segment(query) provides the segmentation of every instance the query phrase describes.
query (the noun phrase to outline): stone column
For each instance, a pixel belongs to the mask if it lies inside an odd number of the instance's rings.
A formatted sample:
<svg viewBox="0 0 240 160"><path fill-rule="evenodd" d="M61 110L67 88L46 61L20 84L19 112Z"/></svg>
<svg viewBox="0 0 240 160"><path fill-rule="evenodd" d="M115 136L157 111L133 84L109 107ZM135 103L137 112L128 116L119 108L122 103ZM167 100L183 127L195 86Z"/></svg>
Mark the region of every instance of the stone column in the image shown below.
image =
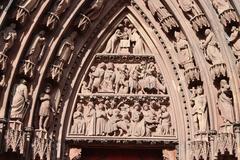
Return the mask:
<svg viewBox="0 0 240 160"><path fill-rule="evenodd" d="M235 150L237 159L240 159L240 122L236 122L236 124L234 126L234 130L236 141L236 145Z"/></svg>
<svg viewBox="0 0 240 160"><path fill-rule="evenodd" d="M4 142L4 129L6 126L7 120L5 118L1 118L0 121L0 153L4 152L3 146Z"/></svg>
<svg viewBox="0 0 240 160"><path fill-rule="evenodd" d="M217 133L217 131L215 130L210 130L209 135L210 149L210 154L209 155L211 160L217 160L217 154L215 152L215 137Z"/></svg>

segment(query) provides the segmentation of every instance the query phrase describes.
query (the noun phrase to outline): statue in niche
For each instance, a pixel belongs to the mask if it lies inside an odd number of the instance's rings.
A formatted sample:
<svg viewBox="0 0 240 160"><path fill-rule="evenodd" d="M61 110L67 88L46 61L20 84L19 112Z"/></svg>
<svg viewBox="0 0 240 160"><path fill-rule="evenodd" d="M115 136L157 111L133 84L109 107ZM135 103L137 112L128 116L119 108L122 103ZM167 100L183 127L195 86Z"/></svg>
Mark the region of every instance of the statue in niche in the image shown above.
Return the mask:
<svg viewBox="0 0 240 160"><path fill-rule="evenodd" d="M122 35L121 31L119 30L121 29L117 29L115 32L108 41L106 47L104 51L106 53L117 53L120 41L120 39Z"/></svg>
<svg viewBox="0 0 240 160"><path fill-rule="evenodd" d="M98 136L105 135L106 126L107 120L107 116L105 110L104 105L105 104L101 103L97 105L96 108L96 135Z"/></svg>
<svg viewBox="0 0 240 160"><path fill-rule="evenodd" d="M212 3L214 7L217 11L220 17L221 21L224 25L225 26L227 26L227 23L230 23L232 21L239 22L238 16L233 8L230 3L229 0L212 0Z"/></svg>
<svg viewBox="0 0 240 160"><path fill-rule="evenodd" d="M198 15L202 13L200 9L194 0L178 0L178 4L179 2L180 7L183 11L184 12L185 12L190 19L191 19Z"/></svg>
<svg viewBox="0 0 240 160"><path fill-rule="evenodd" d="M239 28L238 28L235 26L234 25L231 29L231 33L229 39L229 41L232 46L233 51L235 55L239 60L240 56L240 32Z"/></svg>
<svg viewBox="0 0 240 160"><path fill-rule="evenodd" d="M171 124L172 126L171 121L171 116L167 109L167 107L163 105L162 107L161 105L161 113L159 118L161 129L162 136L163 135L168 135L172 132L170 130L171 128Z"/></svg>
<svg viewBox="0 0 240 160"><path fill-rule="evenodd" d="M126 94L128 93L129 84L127 79L129 78L129 70L126 64L122 64L124 65L122 67L118 67L117 70L115 81L115 93Z"/></svg>
<svg viewBox="0 0 240 160"><path fill-rule="evenodd" d="M85 13L90 20L93 21L97 19L101 13L103 8L104 8L104 5L106 0L94 0L93 4L92 2L90 9L89 7Z"/></svg>
<svg viewBox="0 0 240 160"><path fill-rule="evenodd" d="M37 8L41 1L42 0L22 0L19 6L18 7L16 16L16 20L20 22L20 23L24 23L26 20L27 16Z"/></svg>
<svg viewBox="0 0 240 160"><path fill-rule="evenodd" d="M21 79L19 84L16 84L14 87L12 94L11 108L10 119L21 121L24 119L27 112L29 108L28 91L27 85L27 81L25 79Z"/></svg>
<svg viewBox="0 0 240 160"><path fill-rule="evenodd" d="M12 23L11 25L2 31L3 37L3 47L1 51L0 50L0 54L4 54L13 46L15 41L17 38L17 33L15 29L16 29L16 24Z"/></svg>
<svg viewBox="0 0 240 160"><path fill-rule="evenodd" d="M210 61L213 65L218 64L220 64L224 62L223 60L222 53L221 55L220 51L216 38L214 34L210 29L206 29L205 32L206 39L202 41L201 46L202 50L203 49L205 56L206 60Z"/></svg>
<svg viewBox="0 0 240 160"><path fill-rule="evenodd" d="M114 64L110 62L107 65L106 63L106 68L103 78L102 82L100 87L101 87L100 93L101 92L112 92L110 93L114 92L113 87L113 83L115 79L116 76L114 70Z"/></svg>
<svg viewBox="0 0 240 160"><path fill-rule="evenodd" d="M63 68L70 63L74 48L75 48L75 40L77 36L77 32L73 32L70 36L63 40L59 48L60 48L57 56L57 60L53 66L51 70L51 75L54 80L57 75L57 81L61 81L60 80Z"/></svg>
<svg viewBox="0 0 240 160"><path fill-rule="evenodd" d="M142 112L141 111L140 104L136 102L132 108L131 109L131 116L130 131L130 135L132 136L141 137L145 135L145 127L144 120L142 120L143 118Z"/></svg>
<svg viewBox="0 0 240 160"><path fill-rule="evenodd" d="M185 69L186 70L196 67L194 65L192 52L189 45L188 40L187 42L186 38L182 32L175 31L174 33L176 40L175 46L178 53L178 55L179 65Z"/></svg>
<svg viewBox="0 0 240 160"><path fill-rule="evenodd" d="M47 27L50 27L52 30L56 25L57 23L60 18L60 15L63 14L70 5L71 0L58 0L57 4L55 5L54 9L50 14L48 17L47 22Z"/></svg>
<svg viewBox="0 0 240 160"><path fill-rule="evenodd" d="M224 124L225 125L229 124L233 124L235 121L234 117L233 102L233 97L232 92L228 83L227 80L223 79L220 82L220 89L218 95L218 102L217 104L220 115L222 117Z"/></svg>
<svg viewBox="0 0 240 160"><path fill-rule="evenodd" d="M40 62L43 56L45 48L46 43L45 32L43 31L41 31L34 39L26 55L26 58L23 67L24 72L26 75L29 71L30 73L30 77L32 77L34 73L34 68L37 63Z"/></svg>
<svg viewBox="0 0 240 160"><path fill-rule="evenodd" d="M172 16L167 10L160 0L152 1L154 0L144 0L147 6L151 13L161 24L164 30L164 31L168 32L173 28L174 28L178 27L178 25L174 18Z"/></svg>
<svg viewBox="0 0 240 160"><path fill-rule="evenodd" d="M95 135L96 131L95 133L96 129L95 131L96 121L96 112L93 102L88 102L86 109L85 111L84 109L84 114L86 125L86 135L90 136Z"/></svg>
<svg viewBox="0 0 240 160"><path fill-rule="evenodd" d="M77 106L77 108L73 115L73 124L71 128L71 133L73 134L84 135L86 130L86 124L85 122L83 113L84 107L82 103L78 103Z"/></svg>
<svg viewBox="0 0 240 160"><path fill-rule="evenodd" d="M130 34L130 39L132 43L134 43L133 49L133 53L136 54L142 54L146 53L146 49L142 38L139 34L136 28L135 27L132 31L131 36Z"/></svg>
<svg viewBox="0 0 240 160"><path fill-rule="evenodd" d="M51 97L50 92L51 94L51 90L50 86L47 86L45 89L44 94L43 92L40 96L40 103L41 103L39 111L39 129L43 129L46 130L47 128L48 122L50 118L51 114L51 111L54 115L55 114L55 110L52 105L51 101Z"/></svg>
<svg viewBox="0 0 240 160"><path fill-rule="evenodd" d="M208 117L207 100L205 95L204 95L202 86L199 86L195 89L193 89L193 94L191 99L192 103L192 114L194 123L194 127L196 133L198 131L201 132L205 132L207 131L208 121Z"/></svg>
<svg viewBox="0 0 240 160"><path fill-rule="evenodd" d="M90 77L92 77L89 79L93 79L90 81L92 81L91 92L94 93L99 91L100 90L100 86L105 73L105 69L106 65L103 61L102 63L99 63L98 66L97 66L95 71L91 73Z"/></svg>

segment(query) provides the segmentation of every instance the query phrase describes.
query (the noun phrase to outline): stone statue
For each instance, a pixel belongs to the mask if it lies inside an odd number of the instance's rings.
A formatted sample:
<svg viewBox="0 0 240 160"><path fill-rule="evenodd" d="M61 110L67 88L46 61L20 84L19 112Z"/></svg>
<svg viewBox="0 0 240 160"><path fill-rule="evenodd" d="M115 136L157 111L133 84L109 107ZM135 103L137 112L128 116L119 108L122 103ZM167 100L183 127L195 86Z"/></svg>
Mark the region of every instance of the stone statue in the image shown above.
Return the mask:
<svg viewBox="0 0 240 160"><path fill-rule="evenodd" d="M144 0L147 6L151 13L154 17L155 18L160 22L165 32L167 32L167 33L174 28L177 28L178 26L178 25L174 18L168 11L165 7L160 0Z"/></svg>
<svg viewBox="0 0 240 160"><path fill-rule="evenodd" d="M184 12L187 14L190 19L191 19L196 16L200 14L201 13L202 13L200 9L194 0L178 0L178 2L180 6L180 7L183 11Z"/></svg>
<svg viewBox="0 0 240 160"><path fill-rule="evenodd" d="M60 62L59 64L60 68L64 68L65 65L69 64L71 59L70 59L72 55L73 51L75 47L75 40L77 36L77 32L72 32L70 36L65 39L64 39L59 48L60 48L57 56L58 57Z"/></svg>
<svg viewBox="0 0 240 160"><path fill-rule="evenodd" d="M217 10L218 14L221 14L225 11L233 7L231 5L229 1L230 0L212 0L212 3L215 9Z"/></svg>
<svg viewBox="0 0 240 160"><path fill-rule="evenodd" d="M84 116L86 124L86 135L90 136L95 135L96 131L96 112L93 102L88 102L86 109L84 109Z"/></svg>
<svg viewBox="0 0 240 160"><path fill-rule="evenodd" d="M106 127L107 120L107 116L105 110L104 105L103 103L99 103L101 104L97 105L96 110L96 135L105 135Z"/></svg>
<svg viewBox="0 0 240 160"><path fill-rule="evenodd" d="M101 84L105 73L105 69L106 65L103 61L102 63L99 63L96 69L91 75L91 76L93 80L91 88L91 92L94 93L99 91L100 87Z"/></svg>
<svg viewBox="0 0 240 160"><path fill-rule="evenodd" d="M136 54L144 54L146 51L144 43L142 38L139 34L136 28L135 27L132 31L131 36L130 35L131 42L135 43L134 44L133 49L133 53Z"/></svg>
<svg viewBox="0 0 240 160"><path fill-rule="evenodd" d="M45 32L43 31L41 31L35 38L32 43L26 55L26 58L23 67L24 72L26 75L29 71L30 73L30 77L32 77L34 73L34 69L38 62L40 62L43 56L46 44Z"/></svg>
<svg viewBox="0 0 240 160"><path fill-rule="evenodd" d="M178 53L178 55L179 65L185 69L186 70L191 69L189 68L193 68L195 67L194 65L192 52L191 50L188 42L183 34L183 33L176 31L174 32L176 40L175 46Z"/></svg>
<svg viewBox="0 0 240 160"><path fill-rule="evenodd" d="M139 85L138 80L139 82L139 76L141 73L139 72L140 68L140 66L136 66L131 70L130 74L129 81L130 94L137 93L138 91Z"/></svg>
<svg viewBox="0 0 240 160"><path fill-rule="evenodd" d="M131 110L131 116L130 131L130 135L133 136L140 137L144 136L146 132L145 125L143 118L143 116L141 111L140 104L136 102L135 103L132 109Z"/></svg>
<svg viewBox="0 0 240 160"><path fill-rule="evenodd" d="M113 87L113 83L115 79L116 76L114 70L114 64L110 62L107 65L106 63L106 68L103 78L102 82L100 87L101 87L100 93L101 92L109 92L113 93L114 92Z"/></svg>
<svg viewBox="0 0 240 160"><path fill-rule="evenodd" d="M9 49L13 47L14 43L17 38L17 33L15 29L16 28L16 24L12 23L11 25L4 30L2 31L3 37L3 47L0 52L0 54L5 54Z"/></svg>
<svg viewBox="0 0 240 160"><path fill-rule="evenodd" d="M161 113L159 118L161 129L162 127L161 133L162 131L162 135L168 135L172 132L170 130L171 128L171 124L172 126L171 121L171 116L169 112L168 111L166 106L161 106Z"/></svg>
<svg viewBox="0 0 240 160"><path fill-rule="evenodd" d="M14 88L12 95L11 108L10 119L21 121L25 118L26 113L28 110L29 105L28 94L27 81L25 79L21 79L19 84L15 85Z"/></svg>
<svg viewBox="0 0 240 160"><path fill-rule="evenodd" d="M51 90L50 86L47 86L45 89L44 94L43 92L40 96L40 102L39 117L40 117L39 120L39 129L43 129L46 130L47 128L48 122L50 118L51 114L51 112L55 114L55 110L52 105L51 100L51 96L50 94Z"/></svg>
<svg viewBox="0 0 240 160"><path fill-rule="evenodd" d="M119 45L119 51L117 52L125 54L127 53L130 53L130 46L131 48L130 39L130 28L126 27L124 27L123 30L121 37L121 39Z"/></svg>
<svg viewBox="0 0 240 160"><path fill-rule="evenodd" d="M60 18L60 15L63 14L70 5L71 0L58 0L57 4L55 5L54 9L50 14L48 17L47 23L47 27L50 27L52 30L56 25L57 23Z"/></svg>
<svg viewBox="0 0 240 160"><path fill-rule="evenodd" d="M100 15L102 10L104 6L104 4L106 0L94 0L92 3L90 9L89 7L85 13L86 16L92 21L96 20L99 16Z"/></svg>
<svg viewBox="0 0 240 160"><path fill-rule="evenodd" d="M203 93L203 89L202 86L198 86L195 94L195 88L193 91L193 95L191 99L192 103L192 114L194 123L194 127L196 133L198 131L201 132L205 132L207 131L208 121L208 116L207 101L206 97Z"/></svg>
<svg viewBox="0 0 240 160"><path fill-rule="evenodd" d="M240 57L240 32L239 28L238 28L235 26L234 25L231 29L231 33L229 38L229 42L231 43L233 51L234 51L235 56L239 59Z"/></svg>
<svg viewBox="0 0 240 160"><path fill-rule="evenodd" d="M18 7L17 13L16 16L16 20L19 21L21 22L19 23L24 23L26 20L27 16L31 14L31 12L32 12L37 8L41 1L42 0L22 0L19 6Z"/></svg>
<svg viewBox="0 0 240 160"><path fill-rule="evenodd" d="M150 136L148 137L152 136L152 129L153 131L155 127L156 129L156 125L154 124L157 124L156 117L156 116L153 110L152 111L152 107L151 110L149 106L147 103L143 103L143 109L142 111L146 127L146 136Z"/></svg>
<svg viewBox="0 0 240 160"><path fill-rule="evenodd" d="M122 67L118 67L117 70L115 81L115 93L126 94L128 93L128 90L129 84L127 79L129 78L129 70L126 64L122 64L124 65Z"/></svg>
<svg viewBox="0 0 240 160"><path fill-rule="evenodd" d="M59 48L60 48L58 53L57 55L57 59L52 67L50 71L52 80L53 79L56 79L59 83L62 73L63 73L63 69L70 63L73 53L73 51L75 47L75 41L77 34L77 32L73 32L70 36L63 40Z"/></svg>
<svg viewBox="0 0 240 160"><path fill-rule="evenodd" d="M222 79L220 82L220 88L218 96L218 102L217 104L220 115L222 117L224 124L233 124L235 122L233 104L233 99L232 92L228 83L225 79Z"/></svg>
<svg viewBox="0 0 240 160"><path fill-rule="evenodd" d="M73 124L71 128L71 133L73 134L84 135L86 130L86 124L85 122L83 113L84 107L82 103L78 103L77 106L77 108L73 115Z"/></svg>
<svg viewBox="0 0 240 160"><path fill-rule="evenodd" d="M114 109L112 109L112 111L111 116L110 116L108 121L106 125L106 131L107 135L113 136L112 135L114 136L118 133L116 133L118 130L117 121L118 123L121 119L120 118L120 110L116 108Z"/></svg>
<svg viewBox="0 0 240 160"><path fill-rule="evenodd" d="M122 34L120 30L121 29L117 29L115 32L108 41L106 47L104 51L106 53L117 53L117 51L119 46L120 40L120 36L121 38Z"/></svg>
<svg viewBox="0 0 240 160"><path fill-rule="evenodd" d="M205 32L206 39L202 41L201 48L204 50L205 58L209 61L214 65L216 64L220 64L224 62L223 60L222 53L221 55L220 51L216 38L214 34L210 29L206 29Z"/></svg>

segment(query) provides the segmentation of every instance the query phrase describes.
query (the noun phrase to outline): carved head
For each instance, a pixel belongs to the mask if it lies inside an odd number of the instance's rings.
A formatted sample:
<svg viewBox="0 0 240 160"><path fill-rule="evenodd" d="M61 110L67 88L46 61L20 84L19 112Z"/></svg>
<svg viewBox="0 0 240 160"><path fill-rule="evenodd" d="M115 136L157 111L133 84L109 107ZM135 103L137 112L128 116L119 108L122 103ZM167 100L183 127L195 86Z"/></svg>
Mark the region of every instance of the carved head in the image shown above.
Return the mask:
<svg viewBox="0 0 240 160"><path fill-rule="evenodd" d="M230 90L230 87L227 81L228 80L222 79L220 82L220 87L221 89L227 91L225 90Z"/></svg>
<svg viewBox="0 0 240 160"><path fill-rule="evenodd" d="M161 106L161 111L163 112L167 112L167 107L164 105Z"/></svg>
<svg viewBox="0 0 240 160"><path fill-rule="evenodd" d="M22 84L26 85L27 83L28 82L24 79L21 79L20 82L20 84Z"/></svg>
<svg viewBox="0 0 240 160"><path fill-rule="evenodd" d="M103 110L104 108L104 107L103 103L99 103L98 108L99 110Z"/></svg>
<svg viewBox="0 0 240 160"><path fill-rule="evenodd" d="M108 70L114 70L114 64L110 62L106 65L106 66Z"/></svg>
<svg viewBox="0 0 240 160"><path fill-rule="evenodd" d="M93 102L88 102L87 106L91 108L95 107L94 106Z"/></svg>
<svg viewBox="0 0 240 160"><path fill-rule="evenodd" d="M145 111L149 110L149 105L147 103L143 103L143 108Z"/></svg>
<svg viewBox="0 0 240 160"><path fill-rule="evenodd" d="M113 111L113 115L116 116L118 116L120 112L120 110L118 109L114 109Z"/></svg>
<svg viewBox="0 0 240 160"><path fill-rule="evenodd" d="M77 109L78 111L82 111L83 107L83 104L81 103L77 103Z"/></svg>
<svg viewBox="0 0 240 160"><path fill-rule="evenodd" d="M98 64L98 67L101 68L105 68L105 66L106 66L104 62L102 62Z"/></svg>
<svg viewBox="0 0 240 160"><path fill-rule="evenodd" d="M211 32L211 30L210 29L206 29L205 32L205 36L208 36Z"/></svg>
<svg viewBox="0 0 240 160"><path fill-rule="evenodd" d="M51 88L48 84L48 86L46 86L45 91L45 93L50 93L51 92Z"/></svg>
<svg viewBox="0 0 240 160"><path fill-rule="evenodd" d="M133 108L138 111L140 110L140 104L137 102L135 102Z"/></svg>
<svg viewBox="0 0 240 160"><path fill-rule="evenodd" d="M203 87L201 85L197 87L197 94L199 95L203 94Z"/></svg>
<svg viewBox="0 0 240 160"><path fill-rule="evenodd" d="M93 72L96 70L96 66L91 66L90 70Z"/></svg>

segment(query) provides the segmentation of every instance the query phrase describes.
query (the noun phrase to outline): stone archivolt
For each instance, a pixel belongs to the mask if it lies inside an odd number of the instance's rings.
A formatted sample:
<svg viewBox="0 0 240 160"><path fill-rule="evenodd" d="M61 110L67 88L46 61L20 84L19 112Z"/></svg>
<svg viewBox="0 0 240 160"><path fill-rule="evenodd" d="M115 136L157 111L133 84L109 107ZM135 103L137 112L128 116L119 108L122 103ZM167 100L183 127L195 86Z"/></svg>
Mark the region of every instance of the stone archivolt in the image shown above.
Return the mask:
<svg viewBox="0 0 240 160"><path fill-rule="evenodd" d="M239 20L236 8L229 0L213 0L206 2L191 0L173 0L169 1L161 0L119 0L114 1L98 0L74 2L70 0L62 0L52 3L50 1L30 0L14 2L10 0L0 3L0 107L0 124L1 152L16 152L26 159L63 159L65 154L72 158L71 149L78 148L79 153L75 155L75 159L80 159L85 146L92 145L99 147L114 145L144 147L146 143L151 146L161 145L166 159L222 159L228 151L230 156L240 158L239 147L239 103L240 99L239 86L240 63L239 58ZM224 38L216 34L216 29L226 33ZM205 4L213 4L208 6L217 12L209 12ZM178 154L171 154L170 148L174 148ZM219 17L219 23L218 19L210 20L211 16ZM224 55L229 52L234 54ZM222 24L219 30L218 24ZM29 22L34 19L33 24Z"/></svg>

